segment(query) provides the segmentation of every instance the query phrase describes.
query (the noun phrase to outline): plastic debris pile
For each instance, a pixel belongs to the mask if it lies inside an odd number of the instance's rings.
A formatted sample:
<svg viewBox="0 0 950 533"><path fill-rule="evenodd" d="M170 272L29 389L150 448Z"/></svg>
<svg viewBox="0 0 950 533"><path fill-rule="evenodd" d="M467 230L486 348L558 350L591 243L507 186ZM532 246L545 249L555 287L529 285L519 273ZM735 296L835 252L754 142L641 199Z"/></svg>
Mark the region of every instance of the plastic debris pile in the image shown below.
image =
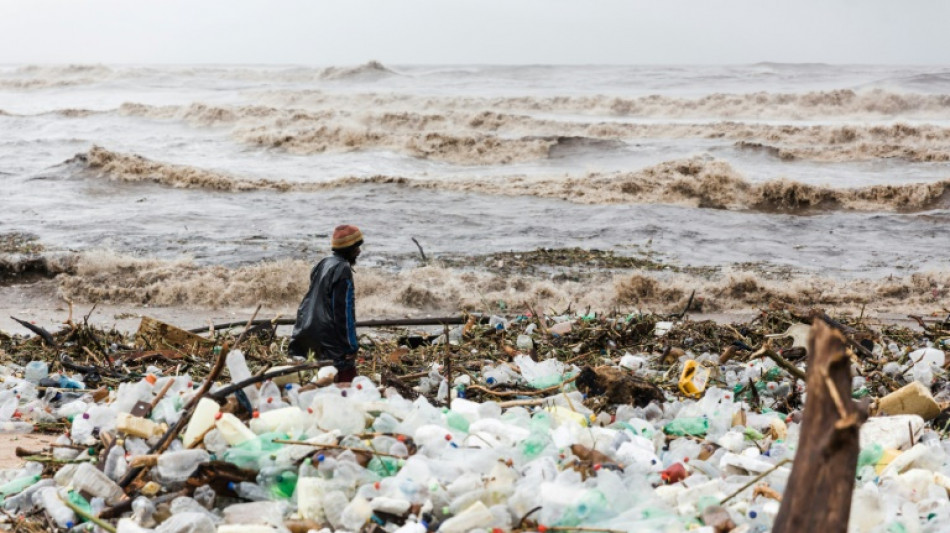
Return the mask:
<svg viewBox="0 0 950 533"><path fill-rule="evenodd" d="M49 449L18 451L26 466L0 471L3 519L26 531L58 530L181 533L301 531L569 531L578 527L604 531L767 531L775 518L794 459L806 389L797 372L806 369L805 316L786 310L767 312L749 324L726 325L647 315L496 316L442 331L378 332L364 336L359 378L350 384L332 384L334 369L313 361L291 361L281 354L284 340L266 327L241 338L239 350L228 332L194 342L187 348L139 344L118 334L76 325L48 338L0 336L3 355L0 433L63 432ZM847 325L857 348L853 361L853 399L869 402L873 415L862 427L851 531L938 531L950 516L950 443L945 439L949 418L950 387L945 380L950 323L924 324L924 330Z"/></svg>

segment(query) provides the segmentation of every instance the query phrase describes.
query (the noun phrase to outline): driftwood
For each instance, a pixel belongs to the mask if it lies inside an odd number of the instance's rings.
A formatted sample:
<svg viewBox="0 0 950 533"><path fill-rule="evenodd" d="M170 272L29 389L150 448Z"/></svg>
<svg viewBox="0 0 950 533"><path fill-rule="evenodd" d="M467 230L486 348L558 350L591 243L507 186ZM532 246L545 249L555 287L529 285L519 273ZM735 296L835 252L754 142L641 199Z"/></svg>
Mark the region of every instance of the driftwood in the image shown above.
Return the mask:
<svg viewBox="0 0 950 533"><path fill-rule="evenodd" d="M840 331L831 327L823 320L815 319L810 339L807 379L808 400L805 406L798 449L779 513L775 520L773 531L779 533L807 531L836 532L846 533L848 524L859 449L859 427L867 417L866 408L860 407L850 399L851 384L850 359L846 351L848 340Z"/></svg>

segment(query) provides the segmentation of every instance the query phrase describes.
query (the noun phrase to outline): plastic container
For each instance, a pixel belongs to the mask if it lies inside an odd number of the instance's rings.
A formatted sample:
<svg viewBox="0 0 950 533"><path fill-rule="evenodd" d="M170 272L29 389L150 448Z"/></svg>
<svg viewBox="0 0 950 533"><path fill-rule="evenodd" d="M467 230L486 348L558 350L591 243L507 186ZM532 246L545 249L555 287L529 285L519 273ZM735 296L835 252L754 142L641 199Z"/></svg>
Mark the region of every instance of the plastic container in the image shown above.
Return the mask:
<svg viewBox="0 0 950 533"><path fill-rule="evenodd" d="M201 437L210 429L214 426L216 417L220 410L218 403L208 398L202 398L198 403L183 435L182 444L187 448L191 447L197 439Z"/></svg>
<svg viewBox="0 0 950 533"><path fill-rule="evenodd" d="M696 398L700 397L704 391L709 377L709 369L700 365L694 360L687 360L684 365L678 385L680 391L686 396Z"/></svg>
<svg viewBox="0 0 950 533"><path fill-rule="evenodd" d="M215 425L221 436L231 446L237 446L249 440L256 438L256 434L241 422L237 417L230 413L221 413L219 418L216 420Z"/></svg>
<svg viewBox="0 0 950 533"><path fill-rule="evenodd" d="M464 533L480 527L485 527L494 520L494 516L485 505L481 501L477 501L460 513L444 521L439 528L439 531L445 533Z"/></svg>
<svg viewBox="0 0 950 533"><path fill-rule="evenodd" d="M300 477L297 481L297 486L296 495L298 511L302 518L322 523L325 518L323 507L323 500L327 490L327 481L321 478L313 477Z"/></svg>
<svg viewBox="0 0 950 533"><path fill-rule="evenodd" d="M247 365L243 352L239 350L231 350L226 357L225 363L231 377L232 383L237 383L249 379L252 375ZM257 405L259 396L257 388L253 386L247 386L243 390L252 405Z"/></svg>
<svg viewBox="0 0 950 533"><path fill-rule="evenodd" d="M71 480L73 487L77 490L84 491L94 496L102 497L109 505L113 505L122 499L125 495L123 490L103 472L99 470L89 463L82 463L77 468Z"/></svg>
<svg viewBox="0 0 950 533"><path fill-rule="evenodd" d="M121 412L116 416L116 427L117 431L136 437L142 438L147 440L157 436L161 436L167 429L167 427L144 418L134 416L129 413Z"/></svg>
<svg viewBox="0 0 950 533"><path fill-rule="evenodd" d="M26 366L24 372L24 379L34 384L38 384L40 381L48 376L48 364L44 361L31 361Z"/></svg>
<svg viewBox="0 0 950 533"><path fill-rule="evenodd" d="M210 455L206 450L198 449L184 450L174 452L165 452L158 457L157 470L163 481L175 483L187 480L199 465L210 460Z"/></svg>

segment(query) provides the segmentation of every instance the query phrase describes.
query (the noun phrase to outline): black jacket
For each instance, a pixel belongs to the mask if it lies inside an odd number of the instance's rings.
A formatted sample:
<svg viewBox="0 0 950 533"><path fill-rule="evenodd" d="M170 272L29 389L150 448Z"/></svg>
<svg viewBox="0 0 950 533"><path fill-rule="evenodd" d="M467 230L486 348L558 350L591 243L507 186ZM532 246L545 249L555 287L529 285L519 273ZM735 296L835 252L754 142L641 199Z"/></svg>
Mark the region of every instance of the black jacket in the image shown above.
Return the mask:
<svg viewBox="0 0 950 533"><path fill-rule="evenodd" d="M311 271L310 286L299 307L289 347L290 356L307 356L310 351L323 358L332 359L338 369L353 367L355 363L350 356L356 353L358 348L355 326L355 310L353 276L350 264L341 256L335 254L320 261Z"/></svg>

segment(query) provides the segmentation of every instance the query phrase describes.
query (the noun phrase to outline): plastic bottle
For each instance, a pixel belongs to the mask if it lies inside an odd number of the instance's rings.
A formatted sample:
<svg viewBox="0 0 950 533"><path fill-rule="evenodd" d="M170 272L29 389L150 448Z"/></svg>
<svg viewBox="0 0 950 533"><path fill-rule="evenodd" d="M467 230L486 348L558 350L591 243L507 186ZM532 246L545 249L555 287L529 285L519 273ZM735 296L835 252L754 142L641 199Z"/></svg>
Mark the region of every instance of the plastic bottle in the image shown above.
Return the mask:
<svg viewBox="0 0 950 533"><path fill-rule="evenodd" d="M10 496L18 493L29 487L41 479L41 475L28 475L26 476L18 477L0 486L0 500L4 499Z"/></svg>
<svg viewBox="0 0 950 533"><path fill-rule="evenodd" d="M231 377L232 383L237 383L245 380L251 377L252 375L247 365L243 352L239 350L233 350L228 353L225 362ZM252 405L257 405L259 396L257 388L253 386L248 386L243 389L244 393L246 394Z"/></svg>
<svg viewBox="0 0 950 533"><path fill-rule="evenodd" d="M152 527L154 523L153 515L156 510L155 506L151 501L151 500L143 496L138 496L132 503L132 519L139 525L143 527Z"/></svg>
<svg viewBox="0 0 950 533"><path fill-rule="evenodd" d="M695 436L701 436L705 435L709 428L709 420L704 417L684 417L674 419L663 427L663 432L669 435L682 436L688 435Z"/></svg>
<svg viewBox="0 0 950 533"><path fill-rule="evenodd" d="M187 448L191 447L197 439L214 426L216 416L220 410L218 403L208 398L202 398L198 403L184 433L182 441L183 446Z"/></svg>
<svg viewBox="0 0 950 533"><path fill-rule="evenodd" d="M206 509L211 510L214 506L217 494L213 488L208 485L202 485L194 490L193 499Z"/></svg>
<svg viewBox="0 0 950 533"><path fill-rule="evenodd" d="M182 482L188 479L198 466L210 460L210 455L206 450L198 449L192 449L173 452L166 452L159 456L157 466L157 470L163 481L170 482Z"/></svg>
<svg viewBox="0 0 950 533"><path fill-rule="evenodd" d="M255 483L247 482L240 482L233 488L240 498L252 501L266 501L272 499L269 491Z"/></svg>
<svg viewBox="0 0 950 533"><path fill-rule="evenodd" d="M530 351L534 346L533 340L530 336L525 334L522 334L517 337L516 345L519 350L526 351Z"/></svg>
<svg viewBox="0 0 950 533"><path fill-rule="evenodd" d="M221 413L215 423L216 427L226 442L232 446L237 446L249 440L256 438L256 434L251 431L244 423L231 413Z"/></svg>
<svg viewBox="0 0 950 533"><path fill-rule="evenodd" d="M0 434L26 434L31 433L34 429L33 423L12 421L8 421L0 423Z"/></svg>
<svg viewBox="0 0 950 533"><path fill-rule="evenodd" d="M156 531L158 533L216 533L216 528L213 521L207 514L196 512L183 512L172 516L160 524Z"/></svg>
<svg viewBox="0 0 950 533"><path fill-rule="evenodd" d="M494 520L494 516L481 501L477 501L460 513L444 521L439 528L439 532L450 533L463 533L479 527L484 527L489 524Z"/></svg>
<svg viewBox="0 0 950 533"><path fill-rule="evenodd" d="M52 521L62 528L71 528L78 523L78 519L76 515L69 507L65 505L61 499L58 490L51 487L47 487L39 490L34 497L35 501L44 509Z"/></svg>
<svg viewBox="0 0 950 533"><path fill-rule="evenodd" d="M127 462L125 458L126 452L123 445L115 444L109 451L107 455L103 471L110 479L117 481L123 477L127 470Z"/></svg>
<svg viewBox="0 0 950 533"><path fill-rule="evenodd" d="M44 361L32 361L26 365L24 373L24 379L34 384L38 384L40 380L45 379L48 375L48 364Z"/></svg>
<svg viewBox="0 0 950 533"><path fill-rule="evenodd" d="M34 495L43 488L50 487L54 487L56 481L48 478L42 479L28 487L15 496L12 496L3 501L3 508L16 515L21 514L25 514L33 510L36 504L34 502Z"/></svg>
<svg viewBox="0 0 950 533"><path fill-rule="evenodd" d="M161 436L167 428L150 420L143 418L134 416L129 413L122 412L117 415L116 420L116 429L120 432L133 436L145 439L150 439L157 436Z"/></svg>
<svg viewBox="0 0 950 533"><path fill-rule="evenodd" d="M326 493L327 485L326 480L316 477L299 477L297 483L297 488L296 495L298 511L302 518L322 523L325 518L323 506L323 498Z"/></svg>
<svg viewBox="0 0 950 533"><path fill-rule="evenodd" d="M69 490L64 496L61 490L59 493L60 497L65 497L66 500L71 503L77 508L89 515L95 515L92 505L84 497L74 490ZM100 497L95 499L101 504L102 500Z"/></svg>
<svg viewBox="0 0 950 533"><path fill-rule="evenodd" d="M257 477L257 484L268 491L273 498L280 499L288 499L293 495L297 482L297 474L292 470L287 469L283 467L276 466L262 468Z"/></svg>
<svg viewBox="0 0 950 533"><path fill-rule="evenodd" d="M124 497L124 491L104 473L95 468L91 463L84 463L79 465L74 474L71 481L74 488L105 499L108 504L113 505Z"/></svg>
<svg viewBox="0 0 950 533"><path fill-rule="evenodd" d="M361 496L357 496L348 504L343 509L340 518L341 524L347 529L353 531L360 531L372 515L373 511L369 502Z"/></svg>

